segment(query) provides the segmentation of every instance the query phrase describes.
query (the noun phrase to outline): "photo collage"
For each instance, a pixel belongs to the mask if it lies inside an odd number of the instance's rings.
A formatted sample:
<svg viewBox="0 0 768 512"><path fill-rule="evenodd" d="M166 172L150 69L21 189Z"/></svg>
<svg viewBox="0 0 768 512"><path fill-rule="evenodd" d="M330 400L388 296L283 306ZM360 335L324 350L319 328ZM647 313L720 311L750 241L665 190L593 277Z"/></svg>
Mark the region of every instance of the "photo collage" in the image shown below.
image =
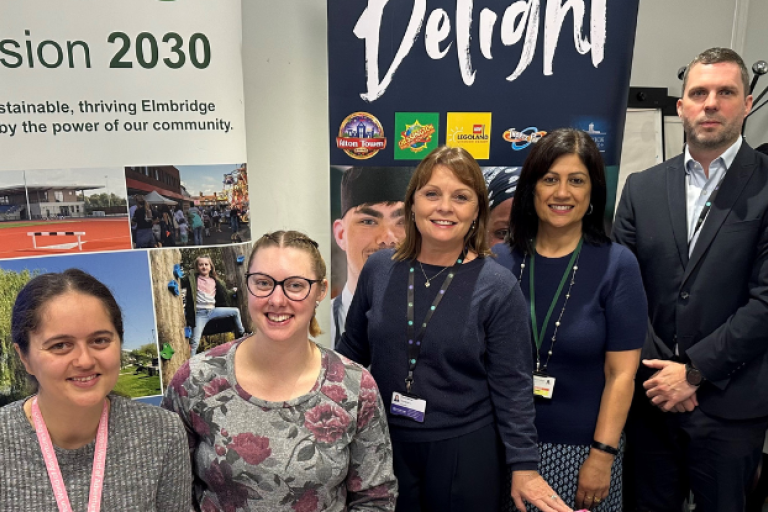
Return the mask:
<svg viewBox="0 0 768 512"><path fill-rule="evenodd" d="M109 287L122 310L125 324L120 373L115 393L157 404L173 374L196 351L203 351L251 330L245 293L245 261L251 246L247 164L241 163L213 165L168 165L139 167L0 171L0 294L9 299L0 303L0 406L27 396L27 374L14 352L10 323L13 298L36 275L74 268L84 269ZM194 318L196 278L202 270L216 281L217 301L208 319Z"/></svg>

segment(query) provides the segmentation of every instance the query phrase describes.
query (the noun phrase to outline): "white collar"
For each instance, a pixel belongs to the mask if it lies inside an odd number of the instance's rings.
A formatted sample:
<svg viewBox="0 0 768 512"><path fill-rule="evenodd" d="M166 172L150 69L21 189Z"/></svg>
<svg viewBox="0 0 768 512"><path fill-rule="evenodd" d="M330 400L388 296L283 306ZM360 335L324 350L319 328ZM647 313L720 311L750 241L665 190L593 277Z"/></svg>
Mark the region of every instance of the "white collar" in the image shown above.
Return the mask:
<svg viewBox="0 0 768 512"><path fill-rule="evenodd" d="M719 159L723 159L724 168L729 170L737 154L741 147L743 141L743 137L739 136L737 140L718 157L713 160L713 162ZM693 158L690 153L688 144L686 144L684 154L684 168L686 173L690 175L689 164L691 162L697 162Z"/></svg>

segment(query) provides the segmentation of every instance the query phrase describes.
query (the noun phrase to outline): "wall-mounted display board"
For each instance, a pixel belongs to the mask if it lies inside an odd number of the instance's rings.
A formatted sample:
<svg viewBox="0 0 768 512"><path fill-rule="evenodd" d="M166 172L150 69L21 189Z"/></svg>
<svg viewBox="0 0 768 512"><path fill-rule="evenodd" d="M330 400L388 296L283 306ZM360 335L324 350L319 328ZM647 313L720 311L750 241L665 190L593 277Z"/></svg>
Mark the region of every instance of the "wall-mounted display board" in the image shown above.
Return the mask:
<svg viewBox="0 0 768 512"><path fill-rule="evenodd" d="M241 52L241 5L239 0L165 2L157 0L83 0L75 3L46 0L4 1L0 22L0 298L0 403L23 396L24 372L14 353L9 336L10 312L16 292L35 275L78 266L110 286L124 312L126 329L121 372L116 391L135 397L158 397L175 370L190 356L190 338L194 336L184 312L190 276L194 276L196 258L208 254L226 288L242 290L228 297L228 305L244 307L242 258L250 242L248 183L245 146ZM210 325L199 339L200 350L232 338L237 331L229 324Z"/></svg>
<svg viewBox="0 0 768 512"><path fill-rule="evenodd" d="M380 211L371 216L363 244L350 239L350 227L359 228L347 216L359 214L360 195L344 186L349 181L374 183L370 201L402 200L403 188L381 186L380 174L388 173L399 183L402 166L414 166L437 145L459 146L472 153L489 176L497 173L492 169L521 166L532 145L553 128L572 127L587 131L596 140L608 167L608 206L605 221L612 219L639 0L406 0L333 0L328 2L329 116L333 231L339 248L333 261L332 290L337 295L335 323L343 323L343 313L355 288L349 286L367 255L378 248L392 246L404 230L390 229L373 217L384 219L395 211ZM348 166L357 178L345 181L342 175ZM373 235L373 225L378 225L381 233Z"/></svg>

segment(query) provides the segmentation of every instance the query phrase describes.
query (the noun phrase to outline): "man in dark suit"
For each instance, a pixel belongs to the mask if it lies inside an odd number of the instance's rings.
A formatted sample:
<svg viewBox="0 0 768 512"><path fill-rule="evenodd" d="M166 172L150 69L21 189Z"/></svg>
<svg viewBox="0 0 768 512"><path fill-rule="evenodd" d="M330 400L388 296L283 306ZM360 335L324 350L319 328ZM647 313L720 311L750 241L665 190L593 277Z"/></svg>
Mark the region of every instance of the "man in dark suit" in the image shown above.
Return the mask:
<svg viewBox="0 0 768 512"><path fill-rule="evenodd" d="M748 72L741 58L730 49L712 48L695 57L685 72L682 97L676 105L687 139L685 153L627 179L614 224L614 239L632 249L640 264L649 304L649 330L627 428L628 511L679 512L689 490L693 492L697 512L744 511L745 496L755 474L768 421L768 158L754 151L741 137L741 127L752 106Z"/></svg>

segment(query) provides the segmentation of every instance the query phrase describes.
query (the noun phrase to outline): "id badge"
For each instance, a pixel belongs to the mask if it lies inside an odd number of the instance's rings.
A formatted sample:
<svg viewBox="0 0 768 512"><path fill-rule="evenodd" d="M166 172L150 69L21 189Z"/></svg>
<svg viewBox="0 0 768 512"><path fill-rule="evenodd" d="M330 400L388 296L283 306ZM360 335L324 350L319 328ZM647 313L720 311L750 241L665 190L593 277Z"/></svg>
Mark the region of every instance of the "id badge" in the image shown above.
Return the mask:
<svg viewBox="0 0 768 512"><path fill-rule="evenodd" d="M555 378L543 373L534 373L533 377L534 391L534 396L537 396L548 399L552 399L555 382Z"/></svg>
<svg viewBox="0 0 768 512"><path fill-rule="evenodd" d="M394 391L392 395L392 399L390 409L390 413L394 415L406 417L418 422L423 423L424 421L426 405L426 401L422 399Z"/></svg>

